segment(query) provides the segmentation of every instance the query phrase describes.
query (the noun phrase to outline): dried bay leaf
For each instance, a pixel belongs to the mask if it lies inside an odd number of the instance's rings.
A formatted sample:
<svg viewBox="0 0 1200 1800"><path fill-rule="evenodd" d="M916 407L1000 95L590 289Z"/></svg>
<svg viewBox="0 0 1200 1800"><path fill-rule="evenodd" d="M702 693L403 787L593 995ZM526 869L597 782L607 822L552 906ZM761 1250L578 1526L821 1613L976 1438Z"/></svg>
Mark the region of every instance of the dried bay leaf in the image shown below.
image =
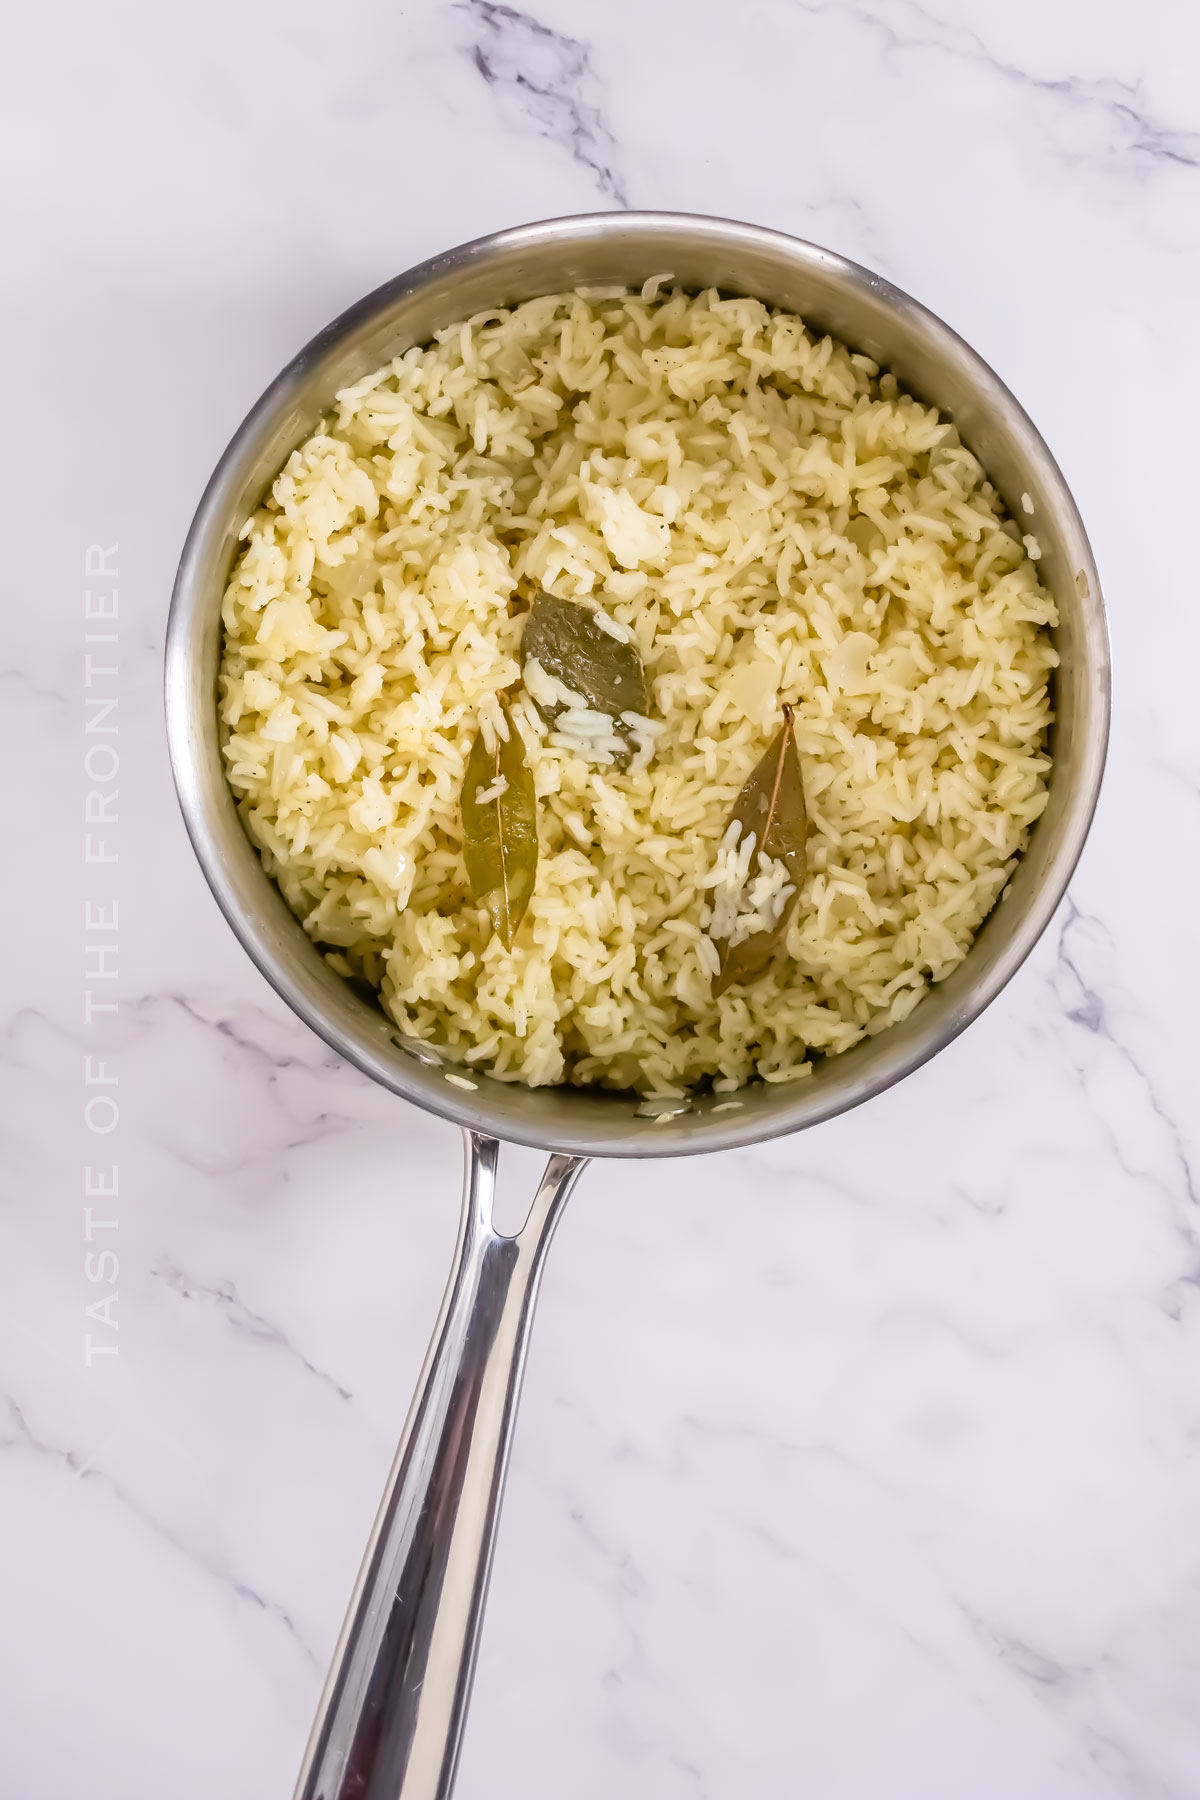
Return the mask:
<svg viewBox="0 0 1200 1800"><path fill-rule="evenodd" d="M538 858L537 809L533 775L525 757L524 745L504 698L500 701L508 731L507 739L498 738L490 750L481 728L468 757L460 803L466 867L473 897L486 907L503 945L510 951L534 891Z"/></svg>
<svg viewBox="0 0 1200 1800"><path fill-rule="evenodd" d="M523 662L535 657L546 672L583 697L589 707L618 719L625 711L646 716L650 698L637 645L606 630L594 608L541 591L536 595L523 630L521 648Z"/></svg>
<svg viewBox="0 0 1200 1800"><path fill-rule="evenodd" d="M794 890L775 923L733 945L727 942L720 947L720 968L712 986L714 999L735 984L746 983L762 973L784 936L795 906L806 864L807 815L799 757L795 742L792 707L784 705L782 725L768 749L747 780L732 809L728 823L739 823L739 842L750 832L756 837L751 875L761 854L784 863Z"/></svg>

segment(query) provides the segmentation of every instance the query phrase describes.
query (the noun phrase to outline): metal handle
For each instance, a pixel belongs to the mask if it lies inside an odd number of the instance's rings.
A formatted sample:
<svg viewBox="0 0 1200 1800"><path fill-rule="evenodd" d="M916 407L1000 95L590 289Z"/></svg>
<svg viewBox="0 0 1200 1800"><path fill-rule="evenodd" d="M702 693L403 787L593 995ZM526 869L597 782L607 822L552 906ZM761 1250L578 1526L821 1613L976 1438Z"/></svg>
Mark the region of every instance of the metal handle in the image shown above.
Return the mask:
<svg viewBox="0 0 1200 1800"><path fill-rule="evenodd" d="M420 1383L375 1524L308 1745L294 1800L448 1800L465 1718L530 1325L545 1251L585 1158L551 1156L521 1232L503 1237L492 1226L492 1209L499 1144L489 1137L467 1132L464 1197L454 1264Z"/></svg>

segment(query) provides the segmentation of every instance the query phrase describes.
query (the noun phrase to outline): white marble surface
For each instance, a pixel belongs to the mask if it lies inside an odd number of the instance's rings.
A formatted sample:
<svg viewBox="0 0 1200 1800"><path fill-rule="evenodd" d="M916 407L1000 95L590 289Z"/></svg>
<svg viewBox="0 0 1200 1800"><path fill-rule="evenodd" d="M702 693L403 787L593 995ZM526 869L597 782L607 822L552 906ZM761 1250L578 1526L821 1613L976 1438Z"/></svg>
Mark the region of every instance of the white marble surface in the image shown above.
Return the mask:
<svg viewBox="0 0 1200 1800"><path fill-rule="evenodd" d="M359 294L428 253L488 229L554 213L624 204L722 212L790 230L869 262L940 311L997 366L1042 425L1082 503L1109 592L1117 713L1108 786L1070 901L1019 979L955 1048L888 1097L804 1137L698 1163L592 1170L571 1206L546 1277L459 1790L460 1800L1187 1800L1200 1795L1200 1243L1196 1040L1200 795L1195 562L1181 558L1200 493L1195 328L1200 275L1200 16L1191 0L929 0L615 0L331 5L64 3L9 18L6 488L21 501L6 531L2 726L25 780L9 793L0 1283L0 1793L11 1800L249 1800L286 1794L442 1286L458 1191L456 1135L339 1066L269 993L217 915L188 852L164 765L158 666L173 563L203 481L246 406L305 337ZM120 585L119 865L84 865L83 610L88 546L117 544ZM119 970L93 994L120 1007L84 1025L84 904L120 899ZM120 1169L115 1227L85 1243L83 1167ZM103 1315L108 1269L85 1252L118 1250L116 1333ZM85 1102L116 1094L117 1129L88 1134ZM120 1088L84 1087L85 1054L117 1071Z"/></svg>

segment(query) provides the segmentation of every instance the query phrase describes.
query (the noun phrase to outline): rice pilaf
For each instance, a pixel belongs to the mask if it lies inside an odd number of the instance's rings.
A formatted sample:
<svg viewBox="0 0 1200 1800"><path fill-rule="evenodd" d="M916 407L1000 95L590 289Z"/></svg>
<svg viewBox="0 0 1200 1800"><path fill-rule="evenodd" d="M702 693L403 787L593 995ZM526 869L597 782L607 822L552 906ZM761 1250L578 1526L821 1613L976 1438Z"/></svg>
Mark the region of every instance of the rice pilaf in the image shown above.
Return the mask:
<svg viewBox="0 0 1200 1800"><path fill-rule="evenodd" d="M949 420L906 394L874 362L753 299L687 294L653 280L638 295L610 290L545 297L453 325L337 396L335 411L289 460L251 520L226 592L220 703L228 777L267 869L338 971L366 979L404 1032L441 1046L449 1064L512 1081L634 1087L651 1097L805 1077L813 1062L901 1019L964 957L1046 802L1054 610L1026 541ZM763 974L712 998L730 810L784 715L792 707L808 817L805 872L784 937ZM651 704L626 767L598 726L590 749L549 723L522 682L520 640L531 590L594 605L638 646ZM503 693L533 774L540 846L535 891L510 950L466 883L460 798L475 735L504 729ZM764 865L762 893L784 891Z"/></svg>

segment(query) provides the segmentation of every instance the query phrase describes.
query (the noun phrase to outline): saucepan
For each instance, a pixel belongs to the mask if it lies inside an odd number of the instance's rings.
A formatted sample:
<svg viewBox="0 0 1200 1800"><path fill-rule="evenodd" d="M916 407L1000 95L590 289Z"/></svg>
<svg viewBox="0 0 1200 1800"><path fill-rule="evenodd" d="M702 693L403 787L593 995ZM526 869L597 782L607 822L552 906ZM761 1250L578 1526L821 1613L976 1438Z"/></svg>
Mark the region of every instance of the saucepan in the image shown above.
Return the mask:
<svg viewBox="0 0 1200 1800"><path fill-rule="evenodd" d="M1108 735L1109 658L1099 580L1082 523L1059 469L1024 411L989 367L941 320L876 274L816 246L745 224L681 215L622 212L540 222L468 243L391 280L326 327L282 372L240 426L203 495L184 549L172 601L166 656L167 727L178 794L193 845L217 901L243 946L282 998L340 1055L398 1095L464 1128L467 1175L453 1268L423 1373L380 1509L303 1764L296 1800L442 1800L450 1793L465 1715L528 1334L545 1253L569 1192L587 1159L701 1154L755 1143L825 1121L892 1085L950 1043L1004 987L1052 918L1079 855L1097 799ZM792 309L892 370L907 389L948 413L1018 518L1031 513L1060 616L1050 797L1025 856L963 963L902 1022L819 1065L802 1086L748 1086L731 1109L717 1096L657 1108L630 1097L563 1088L532 1090L480 1077L473 1091L449 1081L434 1049L408 1039L369 998L331 971L264 872L223 777L216 705L221 599L241 529L290 451L310 432L336 392L448 323L484 309L574 287L641 282L665 273L692 290L714 287ZM506 1236L491 1221L500 1141L542 1148L550 1157L522 1230Z"/></svg>

